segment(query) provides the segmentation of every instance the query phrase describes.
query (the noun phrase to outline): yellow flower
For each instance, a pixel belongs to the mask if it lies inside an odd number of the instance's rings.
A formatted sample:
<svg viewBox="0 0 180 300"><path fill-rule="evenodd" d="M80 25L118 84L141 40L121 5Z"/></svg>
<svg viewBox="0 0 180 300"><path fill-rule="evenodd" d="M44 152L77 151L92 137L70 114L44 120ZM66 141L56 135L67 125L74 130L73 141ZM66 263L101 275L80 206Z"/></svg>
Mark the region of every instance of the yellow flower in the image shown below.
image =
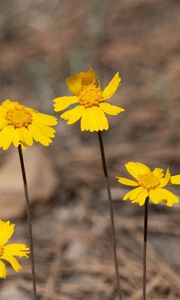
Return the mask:
<svg viewBox="0 0 180 300"><path fill-rule="evenodd" d="M40 113L33 109L22 105L16 102L9 100L4 100L0 106L0 146L3 150L7 150L12 142L15 147L17 147L21 144L24 147L33 145L33 138L37 142L41 143L42 145L47 146L52 142L52 138L54 137L55 129L50 127L57 124L57 120L55 117L45 114Z"/></svg>
<svg viewBox="0 0 180 300"><path fill-rule="evenodd" d="M155 204L157 204L162 201L168 206L173 206L174 204L179 202L178 197L168 190L164 188L166 186L170 184L180 184L180 175L171 176L168 168L165 175L163 169L155 168L152 172L149 167L140 162L129 162L125 164L127 170L136 181L129 179L121 177L117 177L118 181L119 182L124 185L132 186L136 187L125 195L122 200L130 199L132 203L137 203L141 206L144 205L145 201L147 197Z"/></svg>
<svg viewBox="0 0 180 300"><path fill-rule="evenodd" d="M8 262L17 273L21 268L21 266L15 257L15 256L20 257L24 257L28 258L28 254L30 253L29 248L24 244L17 243L13 243L7 244L8 241L12 236L14 232L14 228L15 224L11 224L9 221L5 222L4 223L1 219L0 222L0 278L6 279L6 267L3 261L3 260Z"/></svg>
<svg viewBox="0 0 180 300"><path fill-rule="evenodd" d="M81 118L81 130L83 131L88 130L92 132L97 131L108 130L109 126L105 113L111 115L116 115L125 110L124 109L110 104L105 102L105 101L113 96L120 85L121 80L118 71L113 78L105 88L103 91L101 88L100 83L96 75L92 69L85 72L78 73L71 77L66 78L66 83L68 88L73 95L74 96L69 96L59 97L54 99L54 103L55 111L58 112L67 109L70 105L79 104L72 109L67 111L60 115L60 117L67 121L67 124L72 124L76 122Z"/></svg>

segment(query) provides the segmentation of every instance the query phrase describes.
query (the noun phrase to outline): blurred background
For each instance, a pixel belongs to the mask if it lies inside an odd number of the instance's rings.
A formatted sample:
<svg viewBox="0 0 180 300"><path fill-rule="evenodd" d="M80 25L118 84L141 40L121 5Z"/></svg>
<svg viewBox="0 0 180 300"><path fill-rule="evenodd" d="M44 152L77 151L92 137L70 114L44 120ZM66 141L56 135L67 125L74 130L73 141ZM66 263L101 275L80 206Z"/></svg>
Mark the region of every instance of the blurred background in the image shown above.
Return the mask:
<svg viewBox="0 0 180 300"><path fill-rule="evenodd" d="M62 95L69 95L64 81L65 77L88 68L89 63L99 76L104 87L116 72L120 71L123 83L111 102L125 108L125 112L116 117L109 118L110 130L103 133L113 195L118 241L118 254L124 300L141 300L143 208L120 200L128 190L117 183L115 179L117 175L126 175L123 164L128 161L141 161L153 167L170 167L173 174L180 173L180 106L179 102L180 52L180 1L176 0L54 0L49 1L45 0L0 0L0 87L1 101L10 98L49 114L53 114L52 98ZM33 215L34 233L39 299L48 300L82 300L106 300L117 299L114 283L114 267L112 262L111 237L108 203L102 169L97 134L80 131L79 123L69 126L59 119L56 136L51 147L45 148L38 145L24 151ZM180 265L179 250L180 245L179 230L179 205L169 209L163 205L151 205L150 210L148 258L148 281L147 290L149 299L170 300L180 299L180 282L178 274ZM7 152L1 151L0 186L0 218L4 220L9 219L17 224L14 240L27 242L26 216L22 182L17 150L12 147ZM19 275L8 269L8 280L0 282L0 300L12 299L25 300L31 299L31 276L29 264L23 260L23 268ZM173 190L180 196L178 188Z"/></svg>

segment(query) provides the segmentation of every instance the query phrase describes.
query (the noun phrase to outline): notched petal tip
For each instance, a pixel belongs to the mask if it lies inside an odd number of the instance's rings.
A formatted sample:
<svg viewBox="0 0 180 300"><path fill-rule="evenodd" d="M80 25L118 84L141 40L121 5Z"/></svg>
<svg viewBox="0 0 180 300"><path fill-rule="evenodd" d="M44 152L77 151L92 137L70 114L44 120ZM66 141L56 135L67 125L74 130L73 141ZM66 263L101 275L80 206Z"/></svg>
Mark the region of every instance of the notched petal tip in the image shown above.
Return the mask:
<svg viewBox="0 0 180 300"><path fill-rule="evenodd" d="M124 109L118 106L103 102L104 103L100 103L99 106L102 110L105 113L111 115L117 115L122 112L124 111Z"/></svg>

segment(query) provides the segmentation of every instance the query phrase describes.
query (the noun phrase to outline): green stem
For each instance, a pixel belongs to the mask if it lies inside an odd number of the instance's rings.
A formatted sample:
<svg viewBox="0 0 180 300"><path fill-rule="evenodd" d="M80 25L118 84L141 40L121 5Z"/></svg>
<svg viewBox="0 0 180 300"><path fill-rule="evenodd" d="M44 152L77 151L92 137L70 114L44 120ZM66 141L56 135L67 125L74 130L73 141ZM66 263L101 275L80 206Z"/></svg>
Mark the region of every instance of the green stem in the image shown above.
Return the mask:
<svg viewBox="0 0 180 300"><path fill-rule="evenodd" d="M21 168L23 181L25 198L26 202L27 217L28 225L29 240L30 248L30 258L31 262L32 278L33 288L34 300L37 300L37 296L36 281L35 267L34 252L33 236L32 229L32 220L30 204L29 197L27 181L25 168L22 150L21 144L20 146L19 144L18 149L19 156Z"/></svg>
<svg viewBox="0 0 180 300"><path fill-rule="evenodd" d="M149 198L148 196L145 202L144 209L144 235L143 252L143 300L146 300L146 290L147 272L147 246L148 230L148 214L149 202Z"/></svg>
<svg viewBox="0 0 180 300"><path fill-rule="evenodd" d="M113 207L113 203L111 193L110 185L107 167L104 149L104 146L101 131L98 131L98 136L100 148L101 153L102 163L104 174L106 181L106 185L109 203L110 214L111 224L112 242L113 252L115 271L116 277L116 281L119 299L120 300L122 300L122 298L120 286L120 279L118 266L117 249L116 234L115 229L114 214Z"/></svg>

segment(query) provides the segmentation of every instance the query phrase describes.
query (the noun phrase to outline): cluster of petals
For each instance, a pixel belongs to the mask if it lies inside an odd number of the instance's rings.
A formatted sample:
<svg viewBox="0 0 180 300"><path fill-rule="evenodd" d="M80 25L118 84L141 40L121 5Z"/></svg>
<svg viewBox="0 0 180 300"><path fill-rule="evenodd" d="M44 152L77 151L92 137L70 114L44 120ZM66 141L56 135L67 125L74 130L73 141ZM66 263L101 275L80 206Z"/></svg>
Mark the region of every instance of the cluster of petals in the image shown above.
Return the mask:
<svg viewBox="0 0 180 300"><path fill-rule="evenodd" d="M123 108L110 104L106 100L110 99L116 92L119 87L121 82L121 78L118 71L104 89L101 88L100 82L97 76L90 67L87 71L81 72L66 78L66 85L73 96L65 96L54 98L54 110L57 112L67 110L59 116L63 119L67 121L67 124L73 124L80 120L80 127L82 131L98 132L109 129L109 124L106 115L117 115L125 110ZM55 129L53 128L57 123L57 119L53 116L41 113L33 109L11 100L4 100L0 106L0 148L7 150L12 143L17 148L20 144L23 148L33 145L34 141L46 146L50 144L55 134ZM136 203L142 206L148 198L155 204L163 202L168 206L172 206L179 201L177 196L165 187L175 184L180 186L180 175L171 176L169 169L165 171L160 168L151 169L141 162L129 162L124 165L134 180L122 177L117 177L118 182L124 185L135 187L124 196L123 200L130 199L132 203ZM24 244L16 243L8 243L14 232L14 224L0 220L0 278L6 279L6 266L4 262L8 262L17 273L21 267L16 257L24 257L28 258L30 252L28 247Z"/></svg>
<svg viewBox="0 0 180 300"><path fill-rule="evenodd" d="M123 197L123 201L124 200L130 199L132 203L136 203L142 206L145 202L148 197L154 204L158 204L160 202L164 202L168 206L172 206L179 201L177 196L173 193L165 188L166 186L174 184L180 184L180 175L171 176L169 169L167 169L165 173L164 170L160 168L155 168L152 172L149 167L144 164L140 162L129 162L124 165L129 173L135 180L133 180L121 177L117 177L118 182L124 185L136 187L129 192Z"/></svg>
<svg viewBox="0 0 180 300"><path fill-rule="evenodd" d="M18 272L21 268L21 266L15 257L23 257L28 258L30 252L28 247L24 244L18 243L8 243L9 239L13 236L14 230L15 225L10 223L9 221L3 222L5 221L0 220L0 278L5 279L6 277L6 266L4 262L5 261L9 263L14 270L14 271Z"/></svg>
<svg viewBox="0 0 180 300"><path fill-rule="evenodd" d="M102 90L100 85L100 81L93 70L89 69L88 71L78 73L70 77L66 78L66 83L69 90L74 96L70 96L58 97L54 99L54 108L56 112L62 111L68 108L73 105L74 107L60 115L61 118L67 121L67 124L72 124L81 119L81 131L101 131L109 129L109 124L107 118L105 114L112 115L116 115L125 110L124 109L106 102L106 100L110 98L114 95L118 88L121 82L121 79L118 72L117 72L107 86Z"/></svg>
<svg viewBox="0 0 180 300"><path fill-rule="evenodd" d="M57 119L53 116L41 113L31 108L24 106L17 102L9 100L4 100L0 106L0 146L3 150L7 150L12 143L16 147L22 145L24 149L27 145L32 146L34 141L38 142L45 146L47 146L51 143L55 133L55 129L51 127L57 124Z"/></svg>

